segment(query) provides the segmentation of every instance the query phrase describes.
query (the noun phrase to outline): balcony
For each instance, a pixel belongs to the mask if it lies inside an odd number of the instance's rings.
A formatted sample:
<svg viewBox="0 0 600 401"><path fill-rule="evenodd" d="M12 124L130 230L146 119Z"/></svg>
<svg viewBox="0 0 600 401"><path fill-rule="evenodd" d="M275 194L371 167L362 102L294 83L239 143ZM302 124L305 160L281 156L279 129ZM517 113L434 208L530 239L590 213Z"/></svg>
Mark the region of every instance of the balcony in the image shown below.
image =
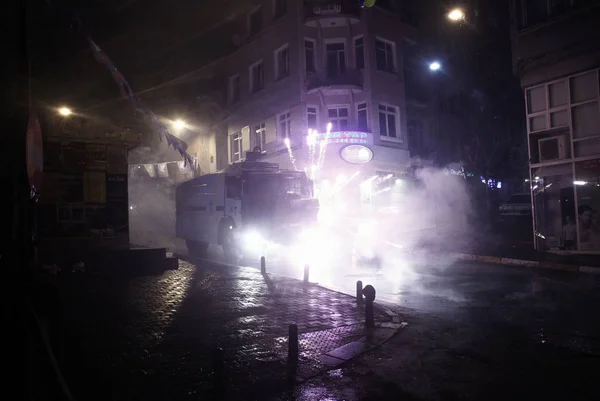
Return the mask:
<svg viewBox="0 0 600 401"><path fill-rule="evenodd" d="M308 0L304 2L305 23L307 26L316 27L320 25L322 27L335 27L344 26L348 24L354 24L360 22L361 9L358 0Z"/></svg>
<svg viewBox="0 0 600 401"><path fill-rule="evenodd" d="M307 93L311 93L319 89L324 89L328 92L344 92L351 89L355 93L363 91L363 81L362 70L353 70L342 72L332 76L328 75L324 72L319 72L308 75L305 81L305 89Z"/></svg>

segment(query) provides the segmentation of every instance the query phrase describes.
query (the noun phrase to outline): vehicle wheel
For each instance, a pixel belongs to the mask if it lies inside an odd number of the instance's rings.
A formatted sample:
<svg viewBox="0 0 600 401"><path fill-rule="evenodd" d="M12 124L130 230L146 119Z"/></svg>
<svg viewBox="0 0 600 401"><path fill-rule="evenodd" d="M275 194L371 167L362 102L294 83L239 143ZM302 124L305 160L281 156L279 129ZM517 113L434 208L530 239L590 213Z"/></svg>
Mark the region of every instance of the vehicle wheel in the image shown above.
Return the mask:
<svg viewBox="0 0 600 401"><path fill-rule="evenodd" d="M209 245L208 243L190 240L186 240L186 244L188 251L189 256L192 257L202 257L206 256L208 249Z"/></svg>

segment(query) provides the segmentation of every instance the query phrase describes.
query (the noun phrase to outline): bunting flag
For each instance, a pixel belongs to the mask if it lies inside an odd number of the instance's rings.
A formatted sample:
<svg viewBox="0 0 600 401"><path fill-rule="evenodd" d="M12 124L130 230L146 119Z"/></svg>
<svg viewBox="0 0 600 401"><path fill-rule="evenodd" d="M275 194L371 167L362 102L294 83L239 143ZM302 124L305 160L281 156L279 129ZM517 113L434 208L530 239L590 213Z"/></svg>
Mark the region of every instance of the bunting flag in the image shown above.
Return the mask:
<svg viewBox="0 0 600 401"><path fill-rule="evenodd" d="M195 168L192 157L187 152L188 144L182 140L169 133L167 127L162 123L159 120L153 112L143 106L140 99L136 96L128 83L122 73L120 73L106 54L92 39L88 37L88 42L96 60L107 68L115 81L123 98L131 102L135 110L141 113L145 116L149 118L152 124L158 133L160 140L166 139L167 145L173 147L183 157L185 166L189 165L191 168Z"/></svg>
<svg viewBox="0 0 600 401"><path fill-rule="evenodd" d="M187 143L169 133L167 127L159 121L155 114L149 109L144 106L138 96L137 97L123 75L116 67L105 52L93 41L91 37L85 30L81 19L78 14L70 11L69 16L76 25L79 32L83 34L96 60L107 68L118 86L121 96L132 104L135 111L140 113L146 117L158 133L161 143L164 135L168 145L172 147L179 152L183 159L184 165L188 165L195 170L194 159L187 152ZM52 6L51 0L45 0L48 6Z"/></svg>

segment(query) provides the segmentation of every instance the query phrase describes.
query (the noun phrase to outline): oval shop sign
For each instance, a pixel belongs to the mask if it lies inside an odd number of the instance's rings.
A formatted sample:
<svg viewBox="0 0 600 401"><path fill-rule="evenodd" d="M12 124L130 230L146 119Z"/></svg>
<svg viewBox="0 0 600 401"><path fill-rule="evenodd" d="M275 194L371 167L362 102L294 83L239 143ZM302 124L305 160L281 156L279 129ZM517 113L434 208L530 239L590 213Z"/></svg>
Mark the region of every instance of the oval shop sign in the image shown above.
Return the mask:
<svg viewBox="0 0 600 401"><path fill-rule="evenodd" d="M355 164L363 164L367 163L373 159L373 154L372 150L365 146L359 145L348 145L341 149L340 154L341 158L348 163Z"/></svg>

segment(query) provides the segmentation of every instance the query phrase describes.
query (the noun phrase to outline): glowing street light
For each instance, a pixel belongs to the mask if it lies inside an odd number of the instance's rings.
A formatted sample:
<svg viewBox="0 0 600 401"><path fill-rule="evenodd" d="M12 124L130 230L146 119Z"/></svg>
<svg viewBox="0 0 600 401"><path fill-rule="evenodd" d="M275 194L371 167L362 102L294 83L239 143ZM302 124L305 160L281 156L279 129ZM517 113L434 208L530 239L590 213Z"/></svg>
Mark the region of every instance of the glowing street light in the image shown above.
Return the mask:
<svg viewBox="0 0 600 401"><path fill-rule="evenodd" d="M182 119L178 119L173 122L174 129L180 130L186 127L186 125L185 121L181 120Z"/></svg>
<svg viewBox="0 0 600 401"><path fill-rule="evenodd" d="M455 22L461 21L465 19L465 15L462 9L458 8L456 8L452 10L447 14L447 17L450 21Z"/></svg>
<svg viewBox="0 0 600 401"><path fill-rule="evenodd" d="M67 107L62 107L58 109L58 113L63 116L66 117L72 114L72 110Z"/></svg>
<svg viewBox="0 0 600 401"><path fill-rule="evenodd" d="M429 64L429 69L432 71L437 71L441 69L441 65L438 61L434 61Z"/></svg>

